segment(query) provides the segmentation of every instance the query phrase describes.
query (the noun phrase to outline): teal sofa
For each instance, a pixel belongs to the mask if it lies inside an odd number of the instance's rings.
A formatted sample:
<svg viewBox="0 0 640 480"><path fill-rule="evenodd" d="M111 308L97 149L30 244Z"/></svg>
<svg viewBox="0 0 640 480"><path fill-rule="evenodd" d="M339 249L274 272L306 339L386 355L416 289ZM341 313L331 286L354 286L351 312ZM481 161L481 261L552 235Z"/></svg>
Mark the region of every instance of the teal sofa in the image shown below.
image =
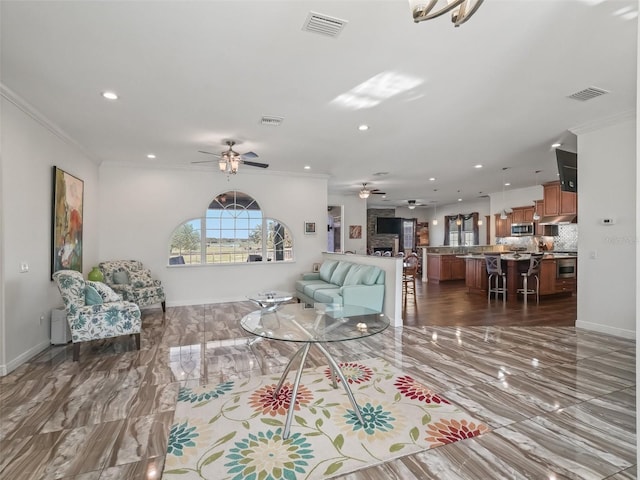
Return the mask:
<svg viewBox="0 0 640 480"><path fill-rule="evenodd" d="M301 279L295 282L295 296L302 302L309 304L319 303L360 306L382 313L385 285L385 272L377 266L365 265L345 261L325 260L321 265L317 273L303 273Z"/></svg>

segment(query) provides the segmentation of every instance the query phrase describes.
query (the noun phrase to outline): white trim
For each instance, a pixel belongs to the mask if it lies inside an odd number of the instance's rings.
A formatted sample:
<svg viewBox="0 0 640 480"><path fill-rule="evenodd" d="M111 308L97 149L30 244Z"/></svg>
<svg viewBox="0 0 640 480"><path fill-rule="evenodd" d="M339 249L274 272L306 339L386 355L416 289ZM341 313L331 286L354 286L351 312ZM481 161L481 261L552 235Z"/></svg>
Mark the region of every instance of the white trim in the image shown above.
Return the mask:
<svg viewBox="0 0 640 480"><path fill-rule="evenodd" d="M52 122L43 114L28 102L14 92L0 81L0 95L38 123L62 140L80 151L96 165L100 165L101 161L97 158L83 146Z"/></svg>
<svg viewBox="0 0 640 480"><path fill-rule="evenodd" d="M0 365L0 376L5 376L10 373L24 363L51 346L49 338L39 344L31 348L9 362L5 365Z"/></svg>
<svg viewBox="0 0 640 480"><path fill-rule="evenodd" d="M636 119L636 114L635 110L626 110L609 116L595 120L570 128L569 131L574 134L579 135L592 132L598 130L621 123L625 121Z"/></svg>
<svg viewBox="0 0 640 480"><path fill-rule="evenodd" d="M617 328L606 325L583 321L577 320L575 325L577 329L582 329L608 334L619 337L635 340L636 336L636 332L631 330Z"/></svg>

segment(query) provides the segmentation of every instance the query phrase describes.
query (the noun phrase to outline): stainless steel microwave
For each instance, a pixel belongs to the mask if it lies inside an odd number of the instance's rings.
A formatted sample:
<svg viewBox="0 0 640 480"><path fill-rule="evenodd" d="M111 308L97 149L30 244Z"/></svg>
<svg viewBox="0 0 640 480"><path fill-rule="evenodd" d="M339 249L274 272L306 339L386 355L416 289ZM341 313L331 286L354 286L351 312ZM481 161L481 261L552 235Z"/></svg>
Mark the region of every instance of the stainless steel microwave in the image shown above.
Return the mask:
<svg viewBox="0 0 640 480"><path fill-rule="evenodd" d="M530 236L534 235L534 223L517 223L511 225L511 236Z"/></svg>

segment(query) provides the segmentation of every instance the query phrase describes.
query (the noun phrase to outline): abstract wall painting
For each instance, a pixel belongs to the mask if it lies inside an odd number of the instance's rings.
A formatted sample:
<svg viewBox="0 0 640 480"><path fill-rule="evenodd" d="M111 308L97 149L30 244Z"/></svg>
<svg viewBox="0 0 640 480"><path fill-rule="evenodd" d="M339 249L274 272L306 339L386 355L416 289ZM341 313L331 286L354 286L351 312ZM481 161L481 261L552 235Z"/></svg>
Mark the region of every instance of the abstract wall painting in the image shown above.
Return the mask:
<svg viewBox="0 0 640 480"><path fill-rule="evenodd" d="M54 166L52 227L52 274L59 270L69 269L82 272L83 234L83 205L84 181Z"/></svg>

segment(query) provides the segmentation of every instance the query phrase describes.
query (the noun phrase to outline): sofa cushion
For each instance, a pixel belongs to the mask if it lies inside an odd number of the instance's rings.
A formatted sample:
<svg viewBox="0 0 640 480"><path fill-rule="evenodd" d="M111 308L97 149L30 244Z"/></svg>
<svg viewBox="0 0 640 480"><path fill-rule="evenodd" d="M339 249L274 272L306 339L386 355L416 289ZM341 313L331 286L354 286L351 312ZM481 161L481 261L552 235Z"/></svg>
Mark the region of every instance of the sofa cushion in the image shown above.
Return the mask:
<svg viewBox="0 0 640 480"><path fill-rule="evenodd" d="M331 278L334 271L339 262L334 260L325 260L320 267L319 271L320 279L326 282L331 282Z"/></svg>
<svg viewBox="0 0 640 480"><path fill-rule="evenodd" d="M99 292L91 285L85 285L85 305L97 305L103 303L103 299Z"/></svg>
<svg viewBox="0 0 640 480"><path fill-rule="evenodd" d="M352 266L345 278L343 285L374 285L378 277L380 271L378 267L373 266L356 264Z"/></svg>
<svg viewBox="0 0 640 480"><path fill-rule="evenodd" d="M314 297L314 301L318 303L333 304L338 304L342 305L343 301L342 297L340 293L340 289L336 288L327 288L316 291Z"/></svg>
<svg viewBox="0 0 640 480"><path fill-rule="evenodd" d="M318 290L329 289L335 289L336 285L331 284L323 282L324 283L312 284L308 285L304 287L303 293L311 298L315 298L315 294Z"/></svg>
<svg viewBox="0 0 640 480"><path fill-rule="evenodd" d="M297 280L295 284L296 291L298 291L304 293L304 290L307 285L326 284L328 283L318 279L313 279L315 280Z"/></svg>
<svg viewBox="0 0 640 480"><path fill-rule="evenodd" d="M330 283L338 286L342 286L347 275L349 271L355 264L348 262L339 262L335 269L331 277Z"/></svg>

